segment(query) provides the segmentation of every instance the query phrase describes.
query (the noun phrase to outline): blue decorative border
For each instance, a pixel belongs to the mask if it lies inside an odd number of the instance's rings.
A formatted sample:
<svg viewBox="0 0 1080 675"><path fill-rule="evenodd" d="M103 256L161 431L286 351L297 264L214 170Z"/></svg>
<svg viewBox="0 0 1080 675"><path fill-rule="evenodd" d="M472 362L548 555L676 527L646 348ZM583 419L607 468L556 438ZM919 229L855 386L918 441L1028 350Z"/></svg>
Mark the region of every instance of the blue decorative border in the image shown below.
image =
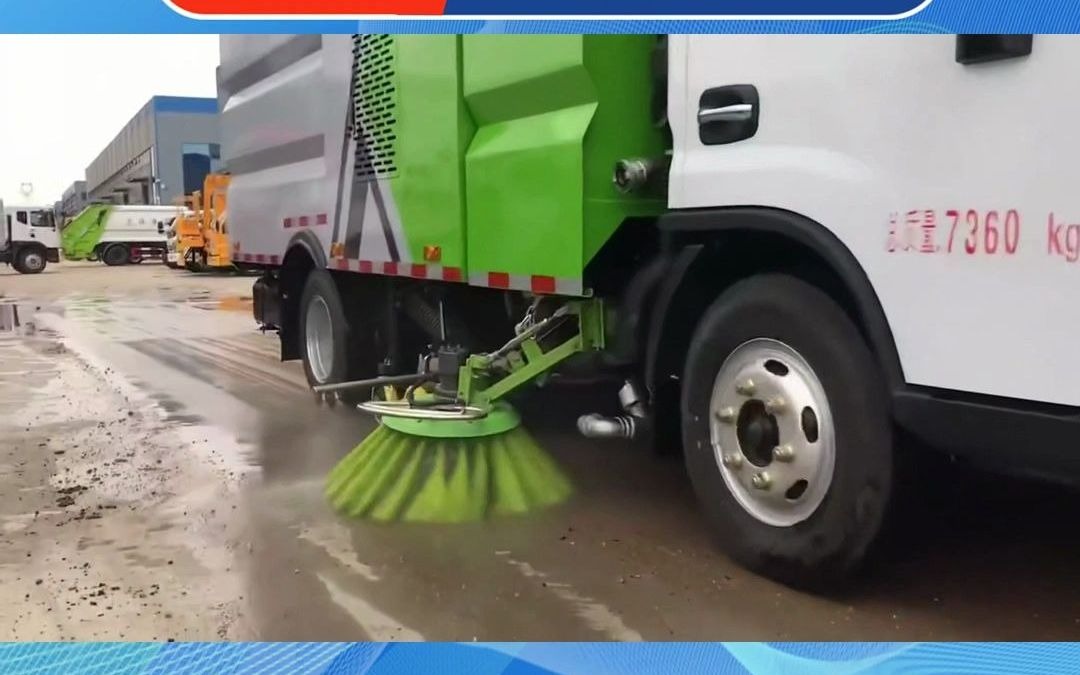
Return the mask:
<svg viewBox="0 0 1080 675"><path fill-rule="evenodd" d="M1080 666L1080 644L1041 643L657 643L635 644L597 643L439 643L419 644L379 643L241 643L231 644L179 643L161 644L127 643L76 644L30 643L0 645L0 673L46 675L121 674L183 675L201 673L229 673L240 675L267 673L351 675L627 675L642 673L677 673L681 675L777 675L784 674L817 675L894 674L924 672L1014 673L1024 675L1075 672Z"/></svg>
<svg viewBox="0 0 1080 675"><path fill-rule="evenodd" d="M1025 3L996 0L934 0L912 15L901 19L831 20L748 20L726 21L662 18L635 20L471 20L460 18L366 21L361 24L353 20L200 20L182 16L161 0L5 0L0 15L0 32L13 33L258 33L449 32L467 33L493 32L788 33L1080 33L1080 3L1073 0L1051 0ZM711 8L772 8L772 14L790 6L790 0L700 0L536 0L448 0L447 12L458 11L464 15L478 11L522 12L522 16L550 14L557 10L603 7L609 12L651 11L658 15L672 7L706 13ZM912 0L798 0L804 11L858 12L862 15L918 5Z"/></svg>
<svg viewBox="0 0 1080 675"><path fill-rule="evenodd" d="M541 643L496 644L272 643L213 644L195 643L120 643L72 644L28 643L0 645L0 674L70 675L91 674L284 673L402 675L426 674L511 675L629 675L633 673L771 674L850 675L865 673L955 672L1051 674L1080 670L1080 645L1045 643L681 643L677 644ZM961 0L937 0L908 18L893 20L708 21L704 20L437 20L349 21L345 20L201 21L179 16L160 0L6 0L0 14L0 33L228 33L479 32L570 33L585 32L698 33L1080 33L1080 2L1061 0L1037 3ZM492 0L450 0L446 9L462 13L526 11L548 13L586 5L568 0L523 3ZM817 5L831 10L905 6L904 2L883 3L846 1ZM626 0L625 9L641 12L673 6L663 0Z"/></svg>

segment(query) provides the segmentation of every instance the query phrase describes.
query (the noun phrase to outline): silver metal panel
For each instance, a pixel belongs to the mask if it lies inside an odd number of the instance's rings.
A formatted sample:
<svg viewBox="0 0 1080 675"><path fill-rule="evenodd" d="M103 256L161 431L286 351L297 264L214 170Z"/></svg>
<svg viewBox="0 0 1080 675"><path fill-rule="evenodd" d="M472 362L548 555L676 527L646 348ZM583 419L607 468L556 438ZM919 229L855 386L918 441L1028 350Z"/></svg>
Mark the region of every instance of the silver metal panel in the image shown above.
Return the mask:
<svg viewBox="0 0 1080 675"><path fill-rule="evenodd" d="M352 41L350 35L323 35L315 42L310 36L280 35L222 35L219 92L223 158L228 169L236 168L230 187L230 223L233 241L245 253L282 256L298 231L309 231L317 237L327 258L337 206L349 97L352 60Z"/></svg>

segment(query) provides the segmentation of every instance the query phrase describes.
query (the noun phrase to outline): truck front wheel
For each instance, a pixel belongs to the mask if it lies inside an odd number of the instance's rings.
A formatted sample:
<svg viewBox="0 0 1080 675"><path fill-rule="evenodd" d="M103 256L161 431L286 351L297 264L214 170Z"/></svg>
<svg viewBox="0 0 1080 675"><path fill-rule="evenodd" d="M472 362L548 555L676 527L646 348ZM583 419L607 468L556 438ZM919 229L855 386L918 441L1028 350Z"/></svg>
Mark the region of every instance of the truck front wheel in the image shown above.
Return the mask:
<svg viewBox="0 0 1080 675"><path fill-rule="evenodd" d="M45 269L47 264L45 251L35 247L28 247L20 250L13 265L18 272L25 274L36 274L41 272Z"/></svg>
<svg viewBox="0 0 1080 675"><path fill-rule="evenodd" d="M681 409L686 460L693 486L725 550L747 567L783 582L800 587L825 587L840 583L858 567L880 529L891 493L893 459L887 399L878 367L854 323L822 290L791 276L770 274L744 279L726 290L706 312L692 339L685 371Z"/></svg>
<svg viewBox="0 0 1080 675"><path fill-rule="evenodd" d="M207 272L207 256L204 250L200 249L192 249L187 252L185 266L187 270L196 273Z"/></svg>

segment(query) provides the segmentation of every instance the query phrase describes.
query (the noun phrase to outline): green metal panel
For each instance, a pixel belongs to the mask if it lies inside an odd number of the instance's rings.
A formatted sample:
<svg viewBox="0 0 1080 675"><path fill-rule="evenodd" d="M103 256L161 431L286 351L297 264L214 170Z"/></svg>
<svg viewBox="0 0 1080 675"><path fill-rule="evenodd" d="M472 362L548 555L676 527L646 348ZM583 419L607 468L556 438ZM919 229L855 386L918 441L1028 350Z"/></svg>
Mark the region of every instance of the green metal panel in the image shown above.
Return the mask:
<svg viewBox="0 0 1080 675"><path fill-rule="evenodd" d="M467 155L468 235L470 274L495 271L517 274L539 274L560 277L580 277L583 266L583 211L582 206L584 162L581 151L581 142L594 112L596 104L586 104L481 126Z"/></svg>
<svg viewBox="0 0 1080 675"><path fill-rule="evenodd" d="M396 35L394 39L394 66L396 73L396 124L395 157L396 173L390 182L413 260L423 261L425 247L439 247L442 257L436 262L465 270L466 265L464 175L464 153L475 129L461 97L461 37L454 35Z"/></svg>
<svg viewBox="0 0 1080 675"><path fill-rule="evenodd" d="M100 240L104 230L109 210L108 205L91 205L86 208L63 229L61 236L61 245L65 258L73 260L84 259L90 255Z"/></svg>
<svg viewBox="0 0 1080 675"><path fill-rule="evenodd" d="M581 278L585 265L628 216L660 213L663 201L619 194L611 184L612 168L618 159L637 156L656 157L664 152L663 132L651 124L651 59L654 37L634 35L472 35L463 37L463 96L477 128L466 154L467 236L469 274L497 271L518 275L547 275L562 278Z"/></svg>
<svg viewBox="0 0 1080 675"><path fill-rule="evenodd" d="M648 35L617 35L613 36L585 36L586 65L597 88L599 104L584 140L584 253L582 267L590 261L627 217L659 215L666 209L666 199L624 195L614 188L612 179L615 162L626 157L661 158L669 146L667 132L654 123L652 105L653 87L652 60L656 37Z"/></svg>

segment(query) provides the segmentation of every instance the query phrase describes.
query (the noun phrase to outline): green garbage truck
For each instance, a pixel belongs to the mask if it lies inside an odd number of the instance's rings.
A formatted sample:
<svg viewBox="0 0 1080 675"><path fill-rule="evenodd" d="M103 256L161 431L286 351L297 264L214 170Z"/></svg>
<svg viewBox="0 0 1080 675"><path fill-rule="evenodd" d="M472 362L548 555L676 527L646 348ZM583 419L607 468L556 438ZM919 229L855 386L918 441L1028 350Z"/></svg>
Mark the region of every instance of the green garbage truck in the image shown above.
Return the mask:
<svg viewBox="0 0 1080 675"><path fill-rule="evenodd" d="M172 220L185 211L178 206L90 204L65 226L61 234L62 249L67 260L99 260L110 266L116 266L141 263L144 259L154 257L165 260L168 237L168 227Z"/></svg>

